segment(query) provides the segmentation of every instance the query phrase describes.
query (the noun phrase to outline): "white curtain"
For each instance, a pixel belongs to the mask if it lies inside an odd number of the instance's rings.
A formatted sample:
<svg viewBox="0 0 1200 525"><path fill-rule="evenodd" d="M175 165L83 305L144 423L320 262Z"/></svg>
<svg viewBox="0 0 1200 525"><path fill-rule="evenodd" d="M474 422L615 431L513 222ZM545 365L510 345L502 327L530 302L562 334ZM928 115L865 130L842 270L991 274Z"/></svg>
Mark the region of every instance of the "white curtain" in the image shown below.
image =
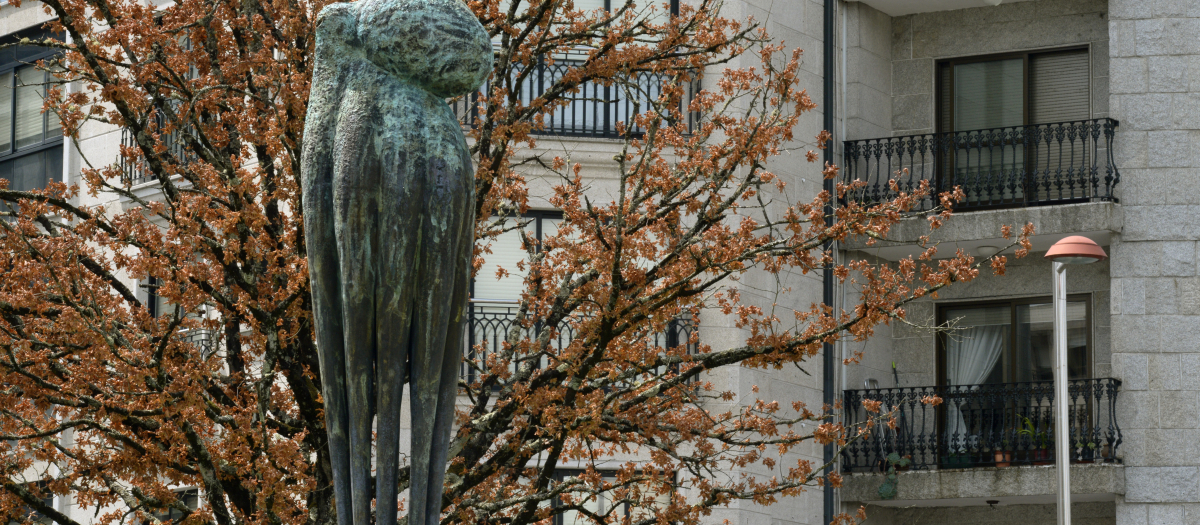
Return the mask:
<svg viewBox="0 0 1200 525"><path fill-rule="evenodd" d="M947 385L977 385L982 383L992 372L1003 349L1005 331L1010 327L1006 325L986 325L972 327L948 339L946 358ZM947 418L946 439L961 452L963 446L977 440L978 436L967 436L968 428L964 418L957 405L952 400L947 403Z"/></svg>

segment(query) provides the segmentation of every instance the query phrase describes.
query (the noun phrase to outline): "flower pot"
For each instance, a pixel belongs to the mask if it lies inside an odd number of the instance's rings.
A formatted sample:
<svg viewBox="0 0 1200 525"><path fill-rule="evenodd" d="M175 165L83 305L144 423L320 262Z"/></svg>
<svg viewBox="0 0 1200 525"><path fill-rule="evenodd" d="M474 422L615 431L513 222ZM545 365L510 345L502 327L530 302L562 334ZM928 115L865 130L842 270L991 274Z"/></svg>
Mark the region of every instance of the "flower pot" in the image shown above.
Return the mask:
<svg viewBox="0 0 1200 525"><path fill-rule="evenodd" d="M1037 449L1032 452L1033 465L1047 465L1053 463L1053 459L1049 450L1045 449Z"/></svg>
<svg viewBox="0 0 1200 525"><path fill-rule="evenodd" d="M995 466L999 468L1005 468L1011 466L1012 456L1012 451L1006 451L996 450L994 453Z"/></svg>

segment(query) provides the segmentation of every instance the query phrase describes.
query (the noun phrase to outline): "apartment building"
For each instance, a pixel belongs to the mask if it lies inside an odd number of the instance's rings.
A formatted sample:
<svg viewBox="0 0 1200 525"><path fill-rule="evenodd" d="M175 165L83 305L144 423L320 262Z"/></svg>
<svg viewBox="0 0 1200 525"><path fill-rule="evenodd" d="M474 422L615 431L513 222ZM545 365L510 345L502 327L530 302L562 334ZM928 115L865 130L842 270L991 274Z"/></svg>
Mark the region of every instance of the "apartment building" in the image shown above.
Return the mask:
<svg viewBox="0 0 1200 525"><path fill-rule="evenodd" d="M1001 224L1035 223L1034 254L1010 263L1007 277L986 275L910 305L907 322L881 328L867 343L839 343L825 359L834 360L862 350L863 364L807 374L745 369L721 371L712 380L749 401L756 386L778 399L845 400L845 422L862 421L861 400L872 398L899 408L896 427L855 443L839 459L845 485L764 506L742 502L712 514L713 523L790 525L823 523L831 514L866 506L871 524L1055 522L1054 505L1051 346L1051 265L1042 256L1051 244L1070 235L1084 235L1101 244L1111 259L1067 271L1074 523L1132 525L1200 523L1200 291L1200 195L1188 183L1200 169L1200 3L1186 0L916 0L812 1L730 0L726 15L761 20L773 37L806 50L801 81L822 107L805 116L797 136L807 137L828 126L838 139L833 158L846 178L869 182L859 199L887 198L886 180L900 169L902 186L928 180L935 188L962 187L966 196L954 218L934 235L945 255L961 249L986 257L1007 244L999 235ZM81 158L110 157L123 140L121 129L90 126L76 148L63 143L55 121L37 112L35 72L25 65L41 51L19 49L1 57L0 98L0 174L19 188L37 187L52 179L77 182ZM606 112L565 107L532 152L566 153L601 192L612 183L612 156L619 148L614 124L629 114L614 94ZM472 287L471 343L485 343L506 327L521 278L516 271L508 280L477 280ZM894 261L910 255L925 223L914 221L897 228L890 241L869 245L857 239L838 247L839 257ZM817 274L752 283L760 299L802 307L824 300L822 276ZM670 345L696 330L708 345L736 344L745 334L716 312L705 312L696 322L678 323L661 336ZM551 180L530 169L531 220L538 235L552 233L559 215L547 201ZM30 1L19 8L0 8L0 33L16 39L37 32L46 15ZM820 174L808 164L781 161L772 168L803 196L821 191ZM481 275L492 275L496 265L512 267L522 256L515 238L501 238ZM54 505L84 523L96 514L61 497ZM891 482L885 473L891 453L908 461ZM938 408L918 403L928 393L946 399ZM820 462L825 451L812 446L799 455ZM139 192L156 191L131 170ZM832 300L839 305L854 293L838 288ZM950 324L955 329L939 336L926 327ZM782 300L771 291L790 289Z"/></svg>

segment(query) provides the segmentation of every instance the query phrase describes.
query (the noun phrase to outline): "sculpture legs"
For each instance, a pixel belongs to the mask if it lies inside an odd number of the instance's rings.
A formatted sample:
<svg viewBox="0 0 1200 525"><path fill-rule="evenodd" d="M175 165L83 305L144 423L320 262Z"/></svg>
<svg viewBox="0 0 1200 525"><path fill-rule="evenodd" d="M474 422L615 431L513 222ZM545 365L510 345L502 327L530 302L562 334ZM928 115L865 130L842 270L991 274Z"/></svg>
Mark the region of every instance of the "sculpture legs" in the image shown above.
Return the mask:
<svg viewBox="0 0 1200 525"><path fill-rule="evenodd" d="M350 494L348 440L348 412L346 400L341 294L336 239L334 228L331 184L321 183L306 188L305 195L307 211L305 218L305 233L308 238L308 253L310 280L312 291L315 327L323 393L328 443L335 496ZM336 510L340 523L344 523L342 516L350 517L352 511L349 498L336 497Z"/></svg>
<svg viewBox="0 0 1200 525"><path fill-rule="evenodd" d="M473 181L456 170L447 170L444 162L430 161L427 218L422 221L421 236L424 245L419 263L424 296L417 297L413 327L414 339L411 382L413 434L409 525L436 525L439 520L446 465L461 360L463 326L467 301L473 233L471 206L473 202Z"/></svg>
<svg viewBox="0 0 1200 525"><path fill-rule="evenodd" d="M396 523L400 414L403 385L408 374L412 403L412 440L409 524L436 525L439 520L448 444L453 421L469 280L473 230L470 208L473 203L472 181L441 161L406 157L380 164L369 152L335 168L339 182L329 196L336 232L314 216L311 224L326 241L337 249L319 249L310 254L314 282L315 307L337 311L318 331L337 504L340 525L370 524L372 429L376 431L374 454L376 462L376 524ZM350 152L361 146L349 139L344 144ZM365 137L348 131L344 137ZM349 450L349 455L338 455L337 450Z"/></svg>

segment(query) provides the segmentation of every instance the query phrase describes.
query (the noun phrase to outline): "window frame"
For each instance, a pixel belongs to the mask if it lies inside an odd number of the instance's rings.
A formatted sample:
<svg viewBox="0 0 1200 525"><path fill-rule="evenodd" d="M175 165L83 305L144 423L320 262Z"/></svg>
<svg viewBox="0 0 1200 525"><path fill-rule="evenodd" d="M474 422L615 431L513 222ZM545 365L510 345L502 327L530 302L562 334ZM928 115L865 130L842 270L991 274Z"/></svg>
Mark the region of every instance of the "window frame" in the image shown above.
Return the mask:
<svg viewBox="0 0 1200 525"><path fill-rule="evenodd" d="M936 319L939 326L947 322L946 313L950 309L1007 306L1010 311L1010 321L1009 346L1001 353L1005 368L1003 384L1015 383L1012 373L1016 368L1016 351L1018 322L1017 315L1018 305L1045 304L1054 302L1052 296L1033 296L1019 298L944 302L936 303ZM1085 323L1087 327L1087 345L1085 361L1086 378L1091 379L1095 374L1095 363L1093 302L1091 293L1067 294L1067 302L1083 302L1085 306ZM936 337L936 387L947 387L946 368L946 334L938 333Z"/></svg>
<svg viewBox="0 0 1200 525"><path fill-rule="evenodd" d="M968 130L943 129L943 122L949 122L953 128L954 110L953 101L945 108L942 103L948 92L952 98L954 91L954 77L952 73L947 83L942 82L942 71L946 66L951 68L958 65L997 61L1018 58L1022 58L1022 126L1030 126L1030 57L1034 55L1085 50L1088 55L1089 70L1091 67L1093 55L1090 43L1058 47L956 57L936 60L934 70L934 133L948 133L974 131ZM1092 79L1089 73L1089 109L1091 106Z"/></svg>
<svg viewBox="0 0 1200 525"><path fill-rule="evenodd" d="M551 478L556 482L561 482L567 477L578 476L587 472L587 468L575 467L561 467L555 469ZM616 470L600 469L595 469L601 476L602 480L615 479ZM565 522L565 517L563 513L557 513L552 517L553 521L553 525L572 525ZM680 489L677 477L676 481L672 483L671 495L673 496ZM629 505L624 505L622 517L627 518L632 514ZM551 507L559 507L562 501L556 495L551 502ZM612 503L606 499L604 503L607 505Z"/></svg>
<svg viewBox="0 0 1200 525"><path fill-rule="evenodd" d="M525 213L519 215L505 216L493 216L493 220L499 218L518 221L529 220L535 224L534 231L536 239L539 245L538 250L544 237L543 226L543 222L547 220L562 220L564 217L561 210L530 210ZM473 303L477 301L486 303L498 301L519 300L519 297L512 298L492 297L477 298L475 294L476 284L479 274L472 277L468 291L469 301Z"/></svg>
<svg viewBox="0 0 1200 525"><path fill-rule="evenodd" d="M22 484L27 487L33 487L37 490L48 491L50 496L41 498L42 504L57 510L58 504L58 495L49 492L48 485L49 480L41 480ZM53 519L44 515L39 511L32 509L26 505L21 505L21 512L26 513L24 518L31 520L26 523L37 524L45 523L52 524L56 523ZM14 525L19 522L9 521L7 525Z"/></svg>
<svg viewBox="0 0 1200 525"><path fill-rule="evenodd" d="M194 513L204 507L204 501L202 492L198 486L185 486L171 489L171 493L175 494L176 499L182 500L184 495L190 493L194 493L196 500L196 506L190 510ZM179 511L172 507L164 507L155 509L145 509L146 513L166 524L176 525L183 517L171 517L172 513ZM149 520L142 518L140 520L135 516L135 522L131 525L136 525L140 523L149 523Z"/></svg>
<svg viewBox="0 0 1200 525"><path fill-rule="evenodd" d="M65 141L61 132L48 139L45 135L48 130L48 118L58 118L54 113L42 111L43 121L42 125L43 139L35 144L18 148L16 130L17 99L16 94L16 69L28 66L35 66L40 61L60 56L60 51L51 49L22 57L17 56L18 48L14 52L12 60L0 64L0 74L13 73L12 84L8 86L0 86L0 89L10 89L11 101L9 130L10 134L10 149L6 152L0 152L0 163L39 153L57 147L65 147ZM23 38L60 38L56 34L44 29L42 24L18 31L0 37L0 43L18 42ZM51 181L64 182L66 166L64 161L61 171L52 177L47 177ZM43 70L39 70L43 75L43 90L50 85L50 72Z"/></svg>

